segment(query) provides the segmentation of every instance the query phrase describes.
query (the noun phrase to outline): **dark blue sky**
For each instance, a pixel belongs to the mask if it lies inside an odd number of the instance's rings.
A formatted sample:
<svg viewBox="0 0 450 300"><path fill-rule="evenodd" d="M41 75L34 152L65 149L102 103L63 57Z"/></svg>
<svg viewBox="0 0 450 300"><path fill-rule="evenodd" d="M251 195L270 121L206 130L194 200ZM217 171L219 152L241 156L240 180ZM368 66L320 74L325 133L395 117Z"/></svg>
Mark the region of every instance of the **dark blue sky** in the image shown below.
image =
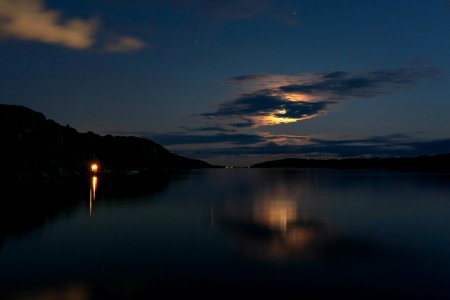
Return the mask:
<svg viewBox="0 0 450 300"><path fill-rule="evenodd" d="M448 78L450 67L450 2L446 0L366 0L300 0L296 1L252 0L127 0L0 0L0 103L26 105L63 124L69 124L79 130L147 137L161 143L174 152L214 163L245 165L267 159L285 157L328 157L414 155L450 152L450 89Z"/></svg>

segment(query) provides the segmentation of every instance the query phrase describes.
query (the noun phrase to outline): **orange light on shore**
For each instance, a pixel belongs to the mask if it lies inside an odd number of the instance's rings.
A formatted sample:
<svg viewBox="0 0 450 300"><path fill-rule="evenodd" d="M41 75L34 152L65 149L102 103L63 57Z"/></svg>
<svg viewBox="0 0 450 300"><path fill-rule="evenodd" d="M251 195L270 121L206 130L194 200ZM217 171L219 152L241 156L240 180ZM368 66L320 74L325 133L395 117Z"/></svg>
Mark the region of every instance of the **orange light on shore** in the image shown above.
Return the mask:
<svg viewBox="0 0 450 300"><path fill-rule="evenodd" d="M96 173L98 170L98 165L96 164L92 164L91 167L91 171L92 173Z"/></svg>

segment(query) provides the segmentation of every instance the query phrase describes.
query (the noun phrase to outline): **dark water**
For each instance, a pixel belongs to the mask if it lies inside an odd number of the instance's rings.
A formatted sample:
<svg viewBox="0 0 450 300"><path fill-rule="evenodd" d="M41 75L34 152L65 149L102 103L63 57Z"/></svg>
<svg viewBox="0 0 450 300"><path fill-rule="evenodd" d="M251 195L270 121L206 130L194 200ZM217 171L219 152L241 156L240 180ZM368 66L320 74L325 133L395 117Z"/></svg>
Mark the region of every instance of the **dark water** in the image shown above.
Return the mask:
<svg viewBox="0 0 450 300"><path fill-rule="evenodd" d="M156 295L193 295L214 298L224 296L294 296L300 299L327 299L344 296L355 299L386 298L449 299L450 292L450 174L381 171L347 170L285 170L235 169L193 171L162 183L134 184L130 182L109 182L99 176L94 196L88 179L83 186L77 185L13 192L2 198L0 245L0 299L149 299Z"/></svg>

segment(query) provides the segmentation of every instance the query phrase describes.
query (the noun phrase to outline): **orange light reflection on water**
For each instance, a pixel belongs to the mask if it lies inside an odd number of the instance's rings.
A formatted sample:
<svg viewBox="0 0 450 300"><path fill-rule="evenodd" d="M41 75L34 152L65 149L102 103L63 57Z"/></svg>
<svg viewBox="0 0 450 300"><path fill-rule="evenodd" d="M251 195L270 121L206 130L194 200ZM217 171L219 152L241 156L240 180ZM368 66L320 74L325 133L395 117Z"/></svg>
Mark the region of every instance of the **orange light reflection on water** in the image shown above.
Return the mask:
<svg viewBox="0 0 450 300"><path fill-rule="evenodd" d="M92 216L93 212L93 202L95 201L96 197L96 192L98 183L98 179L97 176L92 176L91 179L90 194L89 211L89 216Z"/></svg>

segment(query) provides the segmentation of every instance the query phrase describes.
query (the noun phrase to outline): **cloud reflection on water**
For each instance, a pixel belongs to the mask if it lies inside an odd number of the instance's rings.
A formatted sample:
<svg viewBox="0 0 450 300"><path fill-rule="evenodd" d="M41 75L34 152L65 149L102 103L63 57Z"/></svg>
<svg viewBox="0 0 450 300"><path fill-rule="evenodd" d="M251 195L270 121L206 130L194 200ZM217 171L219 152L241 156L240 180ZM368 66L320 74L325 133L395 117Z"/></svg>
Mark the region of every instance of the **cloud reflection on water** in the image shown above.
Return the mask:
<svg viewBox="0 0 450 300"><path fill-rule="evenodd" d="M230 233L233 240L239 249L245 255L254 258L274 262L288 262L292 260L303 260L308 257L313 256L316 248L327 241L333 240L335 237L334 233L324 224L310 219L301 215L298 211L297 202L288 200L264 200L262 201L256 201L248 206L234 206L230 209L227 209L221 217L221 221L220 225Z"/></svg>
<svg viewBox="0 0 450 300"><path fill-rule="evenodd" d="M21 292L17 294L10 296L4 300L31 300L29 299L38 300L86 300L93 299L90 294L89 290L86 286L79 284L66 284L68 285L57 287L45 288L40 290Z"/></svg>
<svg viewBox="0 0 450 300"><path fill-rule="evenodd" d="M231 200L220 210L215 210L215 217L218 221L219 226L227 232L240 253L249 258L274 263L280 263L303 262L328 259L335 260L359 258L368 256L372 258L381 257L386 258L387 253L368 238L347 236L343 234L322 216L308 212L306 207L302 207L300 199L286 197L272 198L270 192L266 198L257 198L242 202L241 200Z"/></svg>

